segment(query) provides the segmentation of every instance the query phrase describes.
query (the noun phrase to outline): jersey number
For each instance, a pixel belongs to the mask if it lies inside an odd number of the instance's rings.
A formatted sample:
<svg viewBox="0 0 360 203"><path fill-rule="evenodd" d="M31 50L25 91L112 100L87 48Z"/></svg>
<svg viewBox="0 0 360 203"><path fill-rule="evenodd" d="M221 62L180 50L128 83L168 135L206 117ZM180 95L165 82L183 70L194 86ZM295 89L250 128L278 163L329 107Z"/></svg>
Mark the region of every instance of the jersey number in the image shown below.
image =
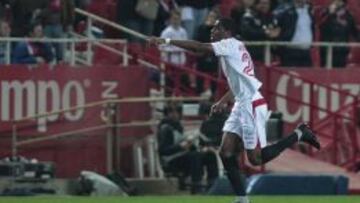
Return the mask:
<svg viewBox="0 0 360 203"><path fill-rule="evenodd" d="M242 62L247 64L245 68L244 69L244 73L250 76L254 76L254 69L253 64L248 53L246 52L242 54Z"/></svg>

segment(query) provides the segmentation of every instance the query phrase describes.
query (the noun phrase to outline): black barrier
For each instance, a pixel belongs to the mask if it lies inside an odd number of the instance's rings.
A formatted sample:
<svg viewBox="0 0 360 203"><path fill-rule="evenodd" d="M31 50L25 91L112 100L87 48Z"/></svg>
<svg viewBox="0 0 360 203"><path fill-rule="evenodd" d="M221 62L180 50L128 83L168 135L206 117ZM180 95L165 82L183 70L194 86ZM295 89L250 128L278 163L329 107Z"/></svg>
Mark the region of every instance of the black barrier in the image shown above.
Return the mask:
<svg viewBox="0 0 360 203"><path fill-rule="evenodd" d="M301 175L291 174L268 174L266 175L258 175L251 177L248 184L247 191L249 194L264 195L341 195L348 194L348 185L349 181L347 177L339 175L313 175L305 174Z"/></svg>
<svg viewBox="0 0 360 203"><path fill-rule="evenodd" d="M349 181L347 177L339 175L321 175L299 174L268 174L264 175L257 175L250 177L247 181L247 193L253 195L341 195L348 194L348 187ZM226 177L219 177L215 182L213 186L208 193L210 195L234 195L234 193L230 184L230 183Z"/></svg>

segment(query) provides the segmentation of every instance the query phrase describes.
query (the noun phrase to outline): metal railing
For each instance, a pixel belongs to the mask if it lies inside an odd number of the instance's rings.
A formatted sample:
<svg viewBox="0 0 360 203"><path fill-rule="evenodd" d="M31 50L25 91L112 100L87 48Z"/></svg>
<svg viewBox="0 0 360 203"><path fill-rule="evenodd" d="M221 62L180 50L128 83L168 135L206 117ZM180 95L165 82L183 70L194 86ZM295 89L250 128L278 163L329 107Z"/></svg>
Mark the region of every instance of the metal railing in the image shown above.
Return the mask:
<svg viewBox="0 0 360 203"><path fill-rule="evenodd" d="M148 36L130 29L126 27L101 17L80 9L76 9L75 12L80 15L87 17L87 25L89 26L93 25L93 22L96 21L120 31L136 37L145 41L147 40ZM249 46L264 46L264 59L265 65L270 66L272 59L272 55L271 51L273 48L281 46L286 47L291 47L295 48L299 46L305 45L302 43L297 43L282 41L284 42L276 41L246 41L245 44ZM312 42L309 46L318 48L322 47L326 47L326 67L330 70L333 66L332 62L334 57L333 53L333 49L339 47L346 47L351 48L356 47L356 48L360 47L360 43L350 42L352 43L338 42ZM88 30L88 37L90 36L89 29Z"/></svg>
<svg viewBox="0 0 360 203"><path fill-rule="evenodd" d="M338 120L339 118L344 119L350 120L355 123L356 119L352 116L349 117L339 112L333 112L323 108L314 104L314 90L316 85L324 86L313 81L309 81L304 78L290 74L288 71L280 71L284 74L289 74L293 78L309 83L311 88L310 103L305 103L301 101L294 101L302 104L310 106L310 116L312 121L316 111L322 111L328 114L327 119L333 119ZM263 41L259 42L244 42L248 46L264 46L264 61L266 66L270 67L272 62L272 49L275 47L291 47L295 48L304 44L299 43L271 41ZM313 48L326 48L326 68L331 69L333 65L333 61L334 57L333 52L334 48L341 47L347 47L349 48L360 47L360 43L346 43L324 42L314 42L308 47ZM184 66L179 67L179 66L169 64L162 60L155 60L155 64L160 64L159 67L162 67L160 71L165 72L165 66L175 69L184 71L188 73L197 75L203 77L200 73ZM112 26L114 28L145 40L147 39L147 37L139 33L130 30L125 27L120 25ZM358 98L354 95L350 95L350 94L326 85L325 84L325 88L339 93L341 95L351 96L354 100L352 107L354 111L356 107L358 102ZM154 57L149 56L149 54L145 53L137 53L146 59L150 59L149 61L154 61ZM280 95L274 92L268 91L270 94L274 94L278 96L283 97L286 99L295 100L285 95ZM213 81L220 82L217 78L212 78L207 76L203 76L206 78ZM337 138L335 139L337 135L335 131L332 137L334 137L333 143L336 143ZM313 123L314 126L318 126L323 122L319 121L319 123ZM335 122L335 125L338 126L340 122ZM309 48L309 52L311 51ZM275 72L278 70L274 70Z"/></svg>
<svg viewBox="0 0 360 203"><path fill-rule="evenodd" d="M91 27L93 26L95 22L105 25L117 30L131 35L146 41L149 37L126 27L106 19L83 10L76 8L74 13L86 17L86 36L82 36L77 33L70 33L76 37L81 37L81 39L41 39L19 38L0 38L0 42L6 43L5 60L7 65L11 63L11 42L30 41L38 41L56 43L70 43L70 53L71 55L70 64L75 65L76 60L74 55L75 51L75 43L80 42L87 42L86 59L85 61L79 60L86 65L92 65L93 47L94 45L99 46L113 53L123 57L123 65L128 66L128 60L132 58L132 56L128 55L127 48L127 40L121 39L92 39ZM283 46L284 47L294 47L304 45L301 43L284 42L274 41L249 41L244 43L248 46L264 46L264 59L265 65L270 66L272 61L272 55L271 50L275 47ZM360 43L349 43L327 42L314 42L310 45L317 48L324 47L327 49L326 66L330 70L333 66L332 62L334 57L333 53L333 49L337 47L347 47L351 48L356 47L360 47ZM124 48L120 51L115 49L111 46L104 44L106 43L120 43L124 44ZM150 67L154 67L154 65L145 61L141 61L139 62Z"/></svg>
<svg viewBox="0 0 360 203"><path fill-rule="evenodd" d="M35 41L49 42L70 43L71 51L73 53L75 53L75 44L82 42L88 43L87 47L88 51L92 49L93 44L103 44L99 46L101 46L105 43L127 43L123 40L105 39L91 39L88 37L83 39L38 39L16 38L0 38L0 42L8 43L6 44L9 51L11 48L11 42L24 41L24 40ZM140 38L146 40L146 36L131 30L125 27L112 22L87 12L77 9L76 12L84 15L88 17L88 21L87 25L91 26L94 20L101 22L121 31L131 34ZM332 68L333 50L334 47L360 47L360 43L333 43L317 42L312 44L312 46L317 47L327 47L327 67ZM275 46L294 46L294 43L284 42L248 42L247 45L260 46L265 46L264 50L265 58L265 64L270 65L272 60L271 48ZM142 59L138 59L139 63L145 64L148 66L157 68L160 67L162 71L167 63L160 61L159 65L157 61L155 64L151 61L146 60ZM121 55L126 57L125 61L132 58L134 56L130 56L125 53L117 52L116 50L108 49L110 51L116 54ZM13 143L18 143L17 138L16 125L14 125L13 138ZM69 64L75 65L75 54L71 54L71 63ZM338 115L338 113L334 113L328 112L331 116L339 117L339 116L343 117L343 115ZM14 144L13 147L13 153L16 154L16 150L19 145ZM7 62L10 62L10 50L7 54ZM320 107L316 107L312 106L311 108L315 108L319 110L327 110ZM53 139L55 139L62 135L56 135ZM312 90L314 88L315 82L313 82ZM290 99L285 95L279 95L284 97ZM284 75L285 74L291 74L285 71ZM338 90L331 90L334 91L340 91ZM302 80L305 78L299 78ZM92 61L87 61L90 63ZM67 135L63 135L64 136L69 136Z"/></svg>
<svg viewBox="0 0 360 203"><path fill-rule="evenodd" d="M255 42L251 41L245 41L247 42L243 42L248 46L264 46L264 60L265 65L270 66L272 61L272 49L278 47L282 47L295 48L300 46L304 44L302 43L297 43L282 41L259 41ZM333 66L333 58L335 57L333 53L334 48L343 47L354 48L358 48L360 47L360 43L354 42L342 43L344 42L314 42L310 44L312 49L313 48L326 48L326 68L330 70ZM309 52L311 51L309 48Z"/></svg>
<svg viewBox="0 0 360 203"><path fill-rule="evenodd" d="M309 148L309 155L313 157L318 155L320 153L327 153L331 154L331 160L326 160L337 165L347 165L349 169L354 169L357 159L360 158L360 149L358 143L360 135L358 131L352 130L358 128L358 118L356 114L357 110L359 107L360 97L345 91L333 87L329 85L320 84L313 80L307 79L288 71L274 67L269 67L264 69L265 71L264 91L267 98L279 97L285 99L289 102L301 105L306 105L309 109L309 119L310 123L321 139L328 140L321 151L317 153L313 152L311 148ZM272 79L274 75L287 75L292 80L296 80L301 81L303 85L308 85L309 89L309 97L307 101L303 101L299 99L275 91L271 89ZM324 88L329 92L333 92L338 94L340 98L348 98L351 102L348 104L340 105L338 110L331 110L315 103L316 88ZM345 143L345 133L350 133L345 131L349 131L349 129L345 129L346 126L350 127L353 132L346 139L350 139L350 143L347 147L351 154L349 157L344 157L342 161L339 157L340 148L339 147L340 143ZM316 112L322 112L327 114L327 116L320 118L315 118ZM329 131L330 127L334 128L330 131Z"/></svg>
<svg viewBox="0 0 360 203"><path fill-rule="evenodd" d="M79 39L69 38L54 39L46 38L15 38L9 37L11 38L0 38L0 43L4 43L6 44L5 57L5 61L6 65L10 65L11 63L11 55L12 49L11 45L12 43L23 42L32 42L53 43L60 43L69 44L70 47L69 52L70 50L70 55L69 64L73 66L76 64L76 44L82 43L93 44L105 43L118 44L123 44L124 46L124 50L122 50L126 53L120 55L124 57L123 61L128 61L127 48L127 41L122 39L99 39L83 38ZM91 65L91 61L90 63L87 65ZM90 58L90 56L87 57Z"/></svg>
<svg viewBox="0 0 360 203"><path fill-rule="evenodd" d="M38 114L32 116L20 118L12 121L12 156L17 156L19 147L22 147L26 145L33 145L42 142L60 139L61 138L66 138L74 136L87 136L83 133L91 132L99 130L107 130L106 137L106 159L107 171L110 173L117 169L115 166L119 166L119 151L117 143L119 143L119 132L116 130L120 128L155 126L159 123L157 120L134 121L125 123L119 123L119 115L121 111L118 104L127 103L160 102L166 102L171 101L178 102L195 101L200 102L208 99L203 97L178 97L158 98L141 97L137 98L128 98L107 100L89 103L81 106L76 106L60 110ZM102 114L100 116L103 123L95 126L87 127L82 127L78 129L65 132L57 133L40 137L31 138L23 140L19 140L18 126L25 122L30 122L35 119L47 117L54 115L57 115L76 110L83 109L93 108L96 107L105 107ZM151 164L150 165L154 167L156 166L156 157L152 156L147 158ZM144 171L143 165L137 165L137 171ZM192 121L188 121L187 124L193 123ZM155 146L152 151L152 152L156 151ZM150 171L155 171L153 167ZM150 153L154 155L155 153Z"/></svg>

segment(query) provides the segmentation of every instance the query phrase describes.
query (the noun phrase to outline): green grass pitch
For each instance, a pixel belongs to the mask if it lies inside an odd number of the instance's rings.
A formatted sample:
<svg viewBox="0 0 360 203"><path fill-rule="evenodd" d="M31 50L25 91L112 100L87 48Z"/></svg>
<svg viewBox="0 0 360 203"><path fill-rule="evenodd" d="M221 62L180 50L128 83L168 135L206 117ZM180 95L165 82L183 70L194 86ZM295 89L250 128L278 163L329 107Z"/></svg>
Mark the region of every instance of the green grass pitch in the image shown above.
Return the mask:
<svg viewBox="0 0 360 203"><path fill-rule="evenodd" d="M141 197L128 197L130 198L116 197L101 198L99 197L0 197L0 203L231 203L234 197L203 196L164 196L160 197L154 196L145 196ZM360 203L360 196L255 196L251 198L252 203Z"/></svg>

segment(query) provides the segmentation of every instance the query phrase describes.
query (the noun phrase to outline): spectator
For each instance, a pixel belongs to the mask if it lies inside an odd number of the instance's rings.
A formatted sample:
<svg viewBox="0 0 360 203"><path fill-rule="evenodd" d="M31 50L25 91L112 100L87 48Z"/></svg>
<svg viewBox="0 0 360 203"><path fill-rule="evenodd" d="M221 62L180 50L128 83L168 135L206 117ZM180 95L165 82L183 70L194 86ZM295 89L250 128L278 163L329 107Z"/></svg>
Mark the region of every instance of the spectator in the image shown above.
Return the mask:
<svg viewBox="0 0 360 203"><path fill-rule="evenodd" d="M178 8L178 6L175 0L159 0L159 4L160 4L157 16L155 20L154 26L154 30L153 35L156 36L160 36L161 33L166 27L169 23L168 20L170 17L172 9L173 10L177 10Z"/></svg>
<svg viewBox="0 0 360 203"><path fill-rule="evenodd" d="M274 40L278 38L280 34L280 29L277 21L273 16L271 12L271 4L270 0L256 0L252 9L248 10L242 19L242 23L241 36L247 41L261 41ZM251 54L252 58L257 61L261 61L264 62L264 56L265 51L264 46L249 46L248 50Z"/></svg>
<svg viewBox="0 0 360 203"><path fill-rule="evenodd" d="M72 24L74 16L73 13L74 8L73 1L69 0L50 0L47 7L43 10L41 15L44 26L44 32L46 37L51 38L57 39L61 38L65 38L64 28L68 29L68 27ZM56 58L57 62L63 61L64 47L64 43L53 43L52 45L55 50Z"/></svg>
<svg viewBox="0 0 360 203"><path fill-rule="evenodd" d="M74 0L74 2L73 2L75 7L83 10L87 10L90 5L92 0ZM79 27L79 24L83 22L85 23L85 22L87 18L86 16L79 15L75 15L74 18L74 24L76 27L76 29L78 25Z"/></svg>
<svg viewBox="0 0 360 203"><path fill-rule="evenodd" d="M201 123L200 132L207 138L206 142L205 140L201 140L200 144L214 149L218 147L221 143L223 130L222 130L226 120L229 116L229 112L225 112L216 114L211 114L211 116L210 117L211 105L212 103L208 102L210 103L204 103L200 104L199 114L203 116L203 122Z"/></svg>
<svg viewBox="0 0 360 203"><path fill-rule="evenodd" d="M247 10L251 8L253 5L255 0L235 0L235 4L231 11L230 15L234 22L237 28L236 29L237 34L240 35L242 19Z"/></svg>
<svg viewBox="0 0 360 203"><path fill-rule="evenodd" d="M22 37L26 35L27 33L27 26L32 23L31 21L33 18L35 10L39 13L42 9L46 8L48 1L49 0L38 0L34 1L26 0L12 0L14 1L10 1L11 5L12 15L13 13L12 19L13 19L12 23L12 27L13 33L15 37Z"/></svg>
<svg viewBox="0 0 360 203"><path fill-rule="evenodd" d="M188 36L186 30L182 27L181 26L181 15L179 11L173 10L171 14L169 22L170 22L169 26L164 29L161 34L161 38L166 38L184 40L188 39ZM172 45L163 45L159 48L162 52L162 59L170 63L178 65L182 65L186 63L186 58L185 51L182 49Z"/></svg>
<svg viewBox="0 0 360 203"><path fill-rule="evenodd" d="M180 173L191 176L192 186L191 190L192 194L200 192L200 182L203 176L203 167L206 166L208 183L210 184L218 177L218 167L215 153L203 150L197 150L194 144L194 138L186 138L183 131L183 127L180 121L181 116L180 112L182 108L177 108L173 106L170 106L165 109L165 118L161 120L160 124L158 126L158 133L159 153L162 166L166 173Z"/></svg>
<svg viewBox="0 0 360 203"><path fill-rule="evenodd" d="M150 19L140 15L139 14L136 10L137 4L140 0L117 0L117 19L119 23L131 29L146 35L151 35L153 32L154 23L154 19ZM139 41L139 39L133 36L129 35L125 35L130 41L137 42ZM155 1L157 0L152 0Z"/></svg>
<svg viewBox="0 0 360 203"><path fill-rule="evenodd" d="M235 3L231 10L230 15L231 18L234 22L237 28L237 33L240 33L241 23L242 18L245 13L245 9L246 10L244 5L243 0L235 0Z"/></svg>
<svg viewBox="0 0 360 203"><path fill-rule="evenodd" d="M282 13L278 18L279 24L281 28L280 39L282 41L288 41L294 44L294 45L282 47L279 51L279 55L281 59L282 66L308 67L312 66L311 51L311 45L313 41L314 31L314 22L312 13L312 9L307 0L295 0L291 7Z"/></svg>
<svg viewBox="0 0 360 203"><path fill-rule="evenodd" d="M288 10L292 5L291 2L293 0L277 0L275 5L273 5L273 12L274 16L276 16L280 15L284 12Z"/></svg>
<svg viewBox="0 0 360 203"><path fill-rule="evenodd" d="M7 12L10 7L10 0L1 0L0 3L0 19L11 20L7 18L10 17L6 15L8 14Z"/></svg>
<svg viewBox="0 0 360 203"><path fill-rule="evenodd" d="M218 13L214 11L210 11L204 23L198 27L196 40L203 42L210 43L211 41L210 37L212 28L214 27L215 23L219 16L219 14ZM197 65L197 69L199 72L203 72L215 77L217 76L218 70L218 62L217 57L216 57L212 55L203 55L198 58ZM203 77L197 77L196 80L196 90L197 94L200 94L204 92L204 81ZM216 81L212 81L211 84L211 91L212 95L215 95L216 87Z"/></svg>
<svg viewBox="0 0 360 203"><path fill-rule="evenodd" d="M162 31L161 36L163 38L178 39L183 40L188 39L188 36L185 29L181 26L181 15L179 11L175 10L171 12L170 21L169 19L170 24ZM162 59L167 62L176 65L184 65L186 62L186 55L184 50L178 47L171 45L161 45L160 47ZM180 82L182 87L188 88L190 85L190 80L187 74L186 73L180 75ZM175 77L167 77L166 82L168 87L173 87L175 81L171 80ZM171 94L173 92L167 92Z"/></svg>
<svg viewBox="0 0 360 203"><path fill-rule="evenodd" d="M10 37L11 31L11 29L8 22L3 20L0 20L0 37L3 38ZM6 47L6 43L4 42L0 42L0 64L5 64L6 62L6 51L7 51Z"/></svg>
<svg viewBox="0 0 360 203"><path fill-rule="evenodd" d="M46 43L40 42L19 42L16 46L13 55L13 62L16 64L41 64L48 63L52 62L53 58L53 54L50 45ZM29 32L29 37L35 39L39 39L43 38L43 29L41 24L33 24L30 29Z"/></svg>
<svg viewBox="0 0 360 203"><path fill-rule="evenodd" d="M178 0L179 5L182 6L182 18L183 24L187 32L190 39L194 39L195 37L195 32L196 30L204 21L210 8L214 7L215 5L219 3L219 0Z"/></svg>
<svg viewBox="0 0 360 203"><path fill-rule="evenodd" d="M357 28L353 17L350 13L346 7L346 2L343 0L333 0L322 16L323 20L320 26L321 32L321 41L328 42L349 42L351 37L359 41L359 33ZM346 61L349 51L349 47L334 47L333 52L332 63L333 67L346 67ZM326 65L327 57L327 48L323 47L321 50L321 65L324 66Z"/></svg>

